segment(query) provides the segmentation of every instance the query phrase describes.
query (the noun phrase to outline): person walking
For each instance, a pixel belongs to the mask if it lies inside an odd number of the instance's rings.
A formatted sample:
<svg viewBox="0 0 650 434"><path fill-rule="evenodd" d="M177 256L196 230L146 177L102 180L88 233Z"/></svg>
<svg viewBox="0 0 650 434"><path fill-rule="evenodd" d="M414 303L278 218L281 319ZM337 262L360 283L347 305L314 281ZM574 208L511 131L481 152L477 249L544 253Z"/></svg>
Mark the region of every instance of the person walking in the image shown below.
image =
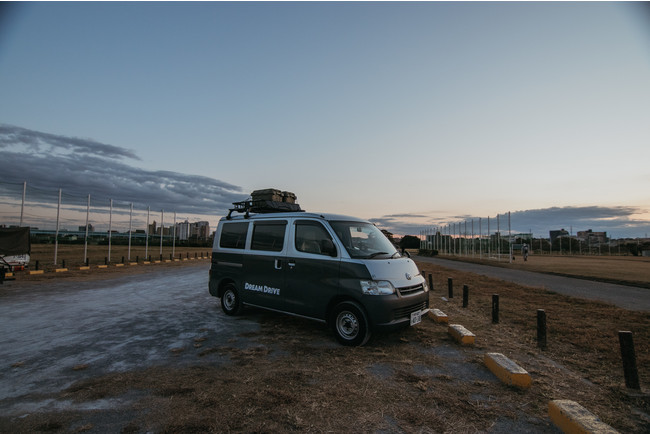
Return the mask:
<svg viewBox="0 0 650 434"><path fill-rule="evenodd" d="M522 248L522 253L524 261L527 261L528 253L528 245L526 244L524 244Z"/></svg>

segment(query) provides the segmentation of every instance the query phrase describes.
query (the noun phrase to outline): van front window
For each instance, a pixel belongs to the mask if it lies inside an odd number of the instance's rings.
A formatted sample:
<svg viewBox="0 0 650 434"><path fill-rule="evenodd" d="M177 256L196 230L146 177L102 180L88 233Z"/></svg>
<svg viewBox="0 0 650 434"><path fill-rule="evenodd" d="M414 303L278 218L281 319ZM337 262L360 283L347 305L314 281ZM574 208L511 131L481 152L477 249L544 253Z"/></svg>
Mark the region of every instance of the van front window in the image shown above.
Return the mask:
<svg viewBox="0 0 650 434"><path fill-rule="evenodd" d="M399 254L393 245L383 233L375 226L369 223L359 222L337 221L330 221L330 224L345 247L351 258L372 259L372 258L383 259L390 257L399 257Z"/></svg>

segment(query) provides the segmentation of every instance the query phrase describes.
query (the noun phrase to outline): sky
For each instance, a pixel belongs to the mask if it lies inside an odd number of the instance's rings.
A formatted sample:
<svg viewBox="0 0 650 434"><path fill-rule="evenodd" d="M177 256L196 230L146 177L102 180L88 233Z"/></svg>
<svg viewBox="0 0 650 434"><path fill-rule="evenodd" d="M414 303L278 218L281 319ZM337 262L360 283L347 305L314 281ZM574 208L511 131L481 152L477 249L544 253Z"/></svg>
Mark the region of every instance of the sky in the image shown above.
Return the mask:
<svg viewBox="0 0 650 434"><path fill-rule="evenodd" d="M362 216L397 234L416 234L423 229L511 212L513 231L545 234L554 229L607 231L614 236L644 237L650 230L650 6L646 3L564 2L360 2L197 2L32 2L0 4L0 186L13 183L63 190L71 194L109 197L218 220L233 201L246 199L252 190L270 188L293 191L304 210ZM16 211L5 201L0 204L0 219Z"/></svg>

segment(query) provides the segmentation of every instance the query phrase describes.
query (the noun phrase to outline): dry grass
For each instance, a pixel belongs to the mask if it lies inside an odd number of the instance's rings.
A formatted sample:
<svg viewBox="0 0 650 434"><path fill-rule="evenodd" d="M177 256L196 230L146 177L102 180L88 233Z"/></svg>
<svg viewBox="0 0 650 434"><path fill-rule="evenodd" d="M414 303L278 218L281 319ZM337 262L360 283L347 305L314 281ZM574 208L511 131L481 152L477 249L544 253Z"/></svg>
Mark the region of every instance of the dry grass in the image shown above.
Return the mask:
<svg viewBox="0 0 650 434"><path fill-rule="evenodd" d="M549 378L537 385L548 389L549 396L561 397L558 392L576 396L602 418L626 431L635 431L629 422L630 410L628 406L635 400L624 393L624 378L617 331L628 330L633 331L641 385L650 385L650 315L646 312L629 311L604 303L573 298L539 289L535 289L469 273L463 273L424 264L420 264L427 273L434 271L434 284L438 289L437 294L442 295L442 287L447 293L447 277L452 277L456 285L468 285L470 289L470 308L463 310L461 300L456 299L450 303L443 303L442 309L477 334L478 338L477 346L506 354L519 353L528 367L539 366L537 374ZM546 351L536 349L536 309L544 309L547 317L548 331L548 347ZM588 393L592 388L580 386L574 390L570 388L559 388L561 377L556 379L550 376L553 371L563 372L568 371L585 385L594 385L599 392L592 394ZM492 294L500 294L500 322L497 326L491 323L491 308ZM650 400L647 395L636 402L646 414L650 413ZM649 420L645 420L645 430L650 428Z"/></svg>
<svg viewBox="0 0 650 434"><path fill-rule="evenodd" d="M33 244L30 259L30 266L32 270L38 260L40 269L55 268L54 261L54 244ZM83 265L84 253L84 245L58 245L57 266L61 266L63 259L66 263L66 267L77 267ZM163 245L162 258L168 260L173 252L173 258L179 258L180 254L183 258L203 255L211 254L211 247L178 247L174 248ZM104 264L108 254L108 245L88 245L87 255L90 266ZM130 257L134 263L138 258L141 263L146 259L145 252L155 260L160 259L160 246L150 246L146 252L145 246L132 246ZM129 257L128 246L114 245L111 248L111 263L122 263L122 256L127 263Z"/></svg>
<svg viewBox="0 0 650 434"><path fill-rule="evenodd" d="M227 347L211 343L216 332L206 330L203 339L189 339L182 351L196 353L196 365L187 367L154 367L135 372L115 373L79 382L51 397L80 403L107 398L121 399L130 405L116 416L123 432L484 432L497 426L503 431L541 431L548 428L547 405L551 399L574 399L622 432L650 432L650 396L625 392L617 335L619 329L633 330L641 384L650 385L650 315L628 311L597 302L584 301L468 273L459 272L423 263L420 268L435 275L431 303L448 314L452 321L463 324L477 335L475 347L462 347L450 340L445 327L426 319L419 325L394 334L376 336L367 346L355 349L334 345L332 335L320 324L270 313L247 312L261 323L260 332L232 336ZM17 419L0 418L0 431L15 432L51 431L58 432L92 429L91 415L81 412L36 413ZM525 392L501 384L483 367L482 358L485 352L502 352L528 370L533 378L533 386ZM441 300L448 276L459 286L470 286L470 307L463 308L459 297L446 302ZM536 309L545 308L549 324L548 348L545 352L535 346ZM500 324L491 324L491 294L500 294Z"/></svg>
<svg viewBox="0 0 650 434"><path fill-rule="evenodd" d="M471 256L458 258L463 261L479 263L529 271L541 272L594 279L620 283L629 283L639 286L650 287L650 257L620 256L569 256L531 255L525 263L520 255L515 255L515 260L509 264L507 254L498 263L496 259L486 259L480 260L476 255L473 259ZM446 259L454 259L454 257L440 256Z"/></svg>

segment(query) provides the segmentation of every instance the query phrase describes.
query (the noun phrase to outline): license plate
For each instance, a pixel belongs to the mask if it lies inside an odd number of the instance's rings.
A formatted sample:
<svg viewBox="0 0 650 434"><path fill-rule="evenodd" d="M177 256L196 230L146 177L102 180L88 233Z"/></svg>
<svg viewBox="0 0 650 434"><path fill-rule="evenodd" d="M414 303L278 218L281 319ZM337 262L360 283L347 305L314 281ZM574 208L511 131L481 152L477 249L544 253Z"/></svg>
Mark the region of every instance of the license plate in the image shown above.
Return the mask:
<svg viewBox="0 0 650 434"><path fill-rule="evenodd" d="M422 312L421 310L417 310L419 311L412 312L410 316L410 325L412 326L421 322L422 316Z"/></svg>

